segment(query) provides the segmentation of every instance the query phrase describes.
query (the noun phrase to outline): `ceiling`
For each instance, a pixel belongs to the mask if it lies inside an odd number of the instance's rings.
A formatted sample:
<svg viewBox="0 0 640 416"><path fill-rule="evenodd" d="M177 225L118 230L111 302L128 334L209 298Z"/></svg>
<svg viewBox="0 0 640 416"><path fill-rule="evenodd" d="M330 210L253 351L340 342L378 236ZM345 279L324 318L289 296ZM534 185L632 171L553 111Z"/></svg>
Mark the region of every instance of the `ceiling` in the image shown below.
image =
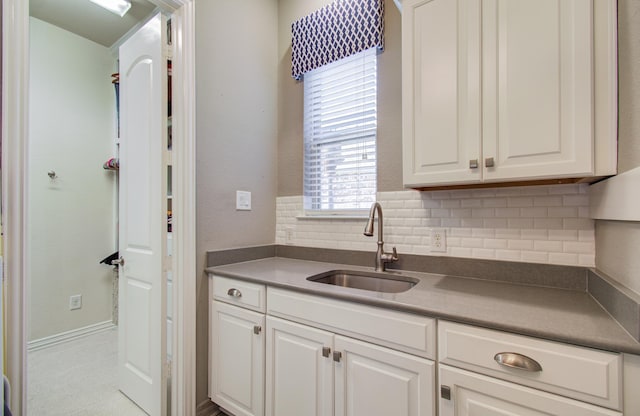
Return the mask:
<svg viewBox="0 0 640 416"><path fill-rule="evenodd" d="M133 27L142 20L149 16L156 6L148 0L131 0L132 7L122 18L110 12L87 0L30 0L30 15L36 18L54 25L105 46L110 47Z"/></svg>

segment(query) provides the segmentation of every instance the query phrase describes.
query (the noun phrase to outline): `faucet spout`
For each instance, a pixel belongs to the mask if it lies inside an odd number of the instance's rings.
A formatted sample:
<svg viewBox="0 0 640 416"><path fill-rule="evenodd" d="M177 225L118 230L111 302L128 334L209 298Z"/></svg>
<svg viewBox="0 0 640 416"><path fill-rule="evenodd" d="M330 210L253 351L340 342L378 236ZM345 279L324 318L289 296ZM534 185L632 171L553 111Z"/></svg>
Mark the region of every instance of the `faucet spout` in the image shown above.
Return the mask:
<svg viewBox="0 0 640 416"><path fill-rule="evenodd" d="M374 221L377 213L378 219L378 234L377 249L375 263L375 271L385 271L386 263L398 261L397 251L395 247L393 247L392 253L386 253L383 248L384 244L383 237L383 218L382 207L378 202L374 202L371 207L368 220L364 230L364 236L373 236Z"/></svg>

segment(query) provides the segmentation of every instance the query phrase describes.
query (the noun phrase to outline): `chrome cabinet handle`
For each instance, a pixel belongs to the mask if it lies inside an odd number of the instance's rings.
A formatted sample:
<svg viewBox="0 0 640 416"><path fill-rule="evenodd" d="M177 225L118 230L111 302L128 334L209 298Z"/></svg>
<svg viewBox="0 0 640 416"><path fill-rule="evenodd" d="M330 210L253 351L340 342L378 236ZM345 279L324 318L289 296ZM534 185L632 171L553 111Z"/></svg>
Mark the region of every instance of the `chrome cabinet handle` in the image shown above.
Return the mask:
<svg viewBox="0 0 640 416"><path fill-rule="evenodd" d="M239 298L243 295L242 294L238 289L232 288L230 289L229 289L227 293L228 295L234 297Z"/></svg>
<svg viewBox="0 0 640 416"><path fill-rule="evenodd" d="M542 367L538 362L531 358L521 354L510 352L502 352L498 353L494 356L494 360L499 364L508 367L522 370L532 372L538 372L542 371Z"/></svg>
<svg viewBox="0 0 640 416"><path fill-rule="evenodd" d="M490 157L485 159L485 167L490 168L495 166L495 162L493 157Z"/></svg>
<svg viewBox="0 0 640 416"><path fill-rule="evenodd" d="M118 265L122 266L126 263L125 262L123 257L118 258L120 259L113 260L111 261L111 265Z"/></svg>
<svg viewBox="0 0 640 416"><path fill-rule="evenodd" d="M257 325L256 324L253 328L253 330L254 334L259 335L262 329L261 326Z"/></svg>
<svg viewBox="0 0 640 416"><path fill-rule="evenodd" d="M329 357L331 350L331 348L327 347L323 347L322 349L322 353L323 357Z"/></svg>
<svg viewBox="0 0 640 416"><path fill-rule="evenodd" d="M470 169L474 169L478 168L479 164L478 163L478 159L471 159L473 160L469 160L469 167Z"/></svg>

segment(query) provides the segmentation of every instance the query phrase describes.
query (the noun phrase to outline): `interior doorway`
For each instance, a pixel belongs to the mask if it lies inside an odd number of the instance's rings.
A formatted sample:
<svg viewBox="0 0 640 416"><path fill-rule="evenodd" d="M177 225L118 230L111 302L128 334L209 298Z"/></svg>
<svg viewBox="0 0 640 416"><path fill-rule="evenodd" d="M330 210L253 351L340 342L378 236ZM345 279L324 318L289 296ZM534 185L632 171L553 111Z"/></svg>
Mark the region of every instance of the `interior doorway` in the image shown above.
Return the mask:
<svg viewBox="0 0 640 416"><path fill-rule="evenodd" d="M25 249L28 235L27 210L27 188L25 180L28 176L27 126L28 116L28 30L29 24L28 3L21 0L4 0L2 4L3 10L3 118L2 122L3 212L6 286L8 292L6 309L7 335L5 339L7 347L6 372L13 385L11 395L14 414L24 414L26 398L26 349L27 344L26 277L29 257ZM171 261L179 265L173 272L181 278L175 285L178 295L174 301L177 321L174 329L181 335L173 340L176 359L172 365L175 389L171 392L175 399L171 402L176 414L194 414L193 385L189 380L194 372L195 311L183 306L195 304L195 225L190 221L194 208L194 175L184 166L192 166L195 159L193 127L193 99L195 91L193 80L194 61L193 56L193 33L194 7L190 0L152 0L157 4L161 4L176 16L176 32L181 41L174 64L181 69L180 76L174 76L174 82L179 78L181 90L187 93L174 106L175 137L183 139L179 145L180 151L176 153L174 171L179 179L178 193L188 197L179 199L178 208L174 202L174 225L181 224L180 233L175 233L174 246L179 254ZM187 213L182 222L178 213Z"/></svg>

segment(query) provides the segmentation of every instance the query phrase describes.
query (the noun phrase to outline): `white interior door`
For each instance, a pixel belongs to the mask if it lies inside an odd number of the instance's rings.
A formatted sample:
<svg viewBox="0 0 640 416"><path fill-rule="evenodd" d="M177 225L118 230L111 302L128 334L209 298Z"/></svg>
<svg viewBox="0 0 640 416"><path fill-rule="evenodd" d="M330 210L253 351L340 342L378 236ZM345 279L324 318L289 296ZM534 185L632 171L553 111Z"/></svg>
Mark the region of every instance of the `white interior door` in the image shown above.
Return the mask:
<svg viewBox="0 0 640 416"><path fill-rule="evenodd" d="M162 159L163 109L164 85L162 47L162 17L158 14L120 47L120 106L121 110L119 240L119 251L124 263L120 265L119 300L119 389L152 416L166 414L166 382L163 372L163 362L166 355L166 307L164 303L166 286L162 270L162 238L165 222L162 186Z"/></svg>

